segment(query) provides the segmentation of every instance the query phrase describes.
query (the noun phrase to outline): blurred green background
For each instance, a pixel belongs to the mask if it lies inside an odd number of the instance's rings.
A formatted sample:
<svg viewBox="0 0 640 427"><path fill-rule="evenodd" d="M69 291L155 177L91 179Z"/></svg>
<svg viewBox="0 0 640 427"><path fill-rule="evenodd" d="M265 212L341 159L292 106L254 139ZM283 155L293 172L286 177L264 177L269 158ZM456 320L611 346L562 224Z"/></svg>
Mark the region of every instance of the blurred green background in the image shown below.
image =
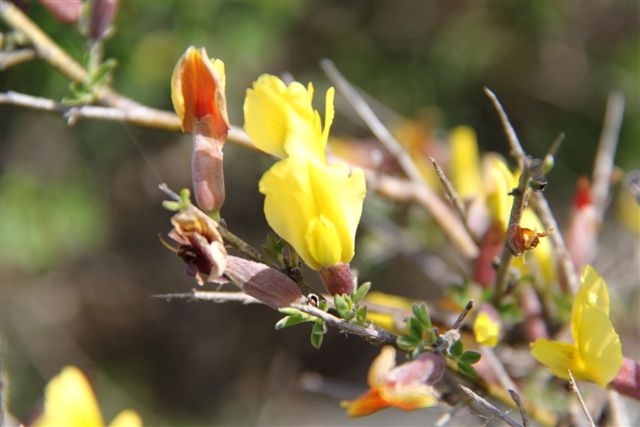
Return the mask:
<svg viewBox="0 0 640 427"><path fill-rule="evenodd" d="M166 182L174 189L189 186L190 137L178 134L82 120L70 129L60 116L3 105L0 110L2 337L2 369L8 382L9 409L23 421L37 412L44 384L65 365L76 364L91 376L107 421L125 406L139 410L147 425L336 424L349 422L337 403L364 391L367 367L378 350L356 339L330 332L321 351L309 346L307 327L274 332L278 313L263 307L160 301L151 294L187 291L196 283L184 274L184 264L158 242L157 234L168 232L170 214L162 209L158 182ZM120 4L113 35L106 43L105 57L117 58L114 89L149 106L171 110L169 81L173 67L188 45L202 46L226 63L228 104L232 123L242 125L243 93L260 74L289 72L302 82L313 81L321 94L328 83L318 66L319 59L331 58L352 83L404 117L416 117L427 110L440 129L466 123L476 129L482 149L506 153L506 142L493 109L481 90L486 84L499 95L529 152L540 156L560 131L567 133L548 191L559 220L564 223L576 176L590 174L608 92L619 88L626 97L626 110L616 164L626 171L640 167L640 12L638 2L510 1L404 2L279 1L251 2L129 2ZM256 182L271 160L228 143L226 150L227 200L222 214L235 232L259 246L267 230ZM416 253L399 253L372 270L361 255L355 266L370 272L375 288L429 300L432 296ZM59 100L68 93L68 80L40 60L4 70L0 77L0 88ZM80 61L86 44L75 28L60 23L38 3L30 3L25 10L55 40ZM637 306L637 257L625 257L613 244L607 265L613 276L630 285L633 298L620 301L620 318ZM424 414L400 414L393 409L354 424L424 424ZM636 358L638 354L637 324L623 339L625 353ZM355 125L339 113L332 134L353 133ZM612 225L611 240L624 233Z"/></svg>

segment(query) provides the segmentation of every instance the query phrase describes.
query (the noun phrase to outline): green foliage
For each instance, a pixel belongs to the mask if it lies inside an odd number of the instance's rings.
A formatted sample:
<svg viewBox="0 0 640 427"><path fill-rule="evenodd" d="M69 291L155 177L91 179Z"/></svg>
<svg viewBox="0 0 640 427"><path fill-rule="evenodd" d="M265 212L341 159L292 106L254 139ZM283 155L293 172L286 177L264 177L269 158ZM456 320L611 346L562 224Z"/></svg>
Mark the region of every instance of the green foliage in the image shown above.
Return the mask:
<svg viewBox="0 0 640 427"><path fill-rule="evenodd" d="M412 308L413 316L407 320L408 330L407 335L400 336L397 340L398 347L410 353L412 358L423 352L428 347L435 345L438 341L438 335L436 330L432 327L432 323L426 306L423 302L422 304L413 304Z"/></svg>
<svg viewBox="0 0 640 427"><path fill-rule="evenodd" d="M455 362L457 370L462 374L475 379L478 375L472 365L478 362L481 358L481 354L472 350L464 351L462 341L458 339L451 345L445 354L447 357Z"/></svg>
<svg viewBox="0 0 640 427"><path fill-rule="evenodd" d="M359 286L356 286L351 295L338 295L334 296L334 307L339 317L360 326L365 326L367 310L365 305L358 306L357 304L365 298L371 287L371 282L366 282Z"/></svg>
<svg viewBox="0 0 640 427"><path fill-rule="evenodd" d="M324 337L327 331L327 327L324 320L320 319L316 319L312 329L310 340L313 347L317 349L321 347Z"/></svg>
<svg viewBox="0 0 640 427"><path fill-rule="evenodd" d="M263 250L273 259L279 263L280 265L284 265L284 252L287 246L287 243L279 237L273 233L268 233L266 243L262 245Z"/></svg>

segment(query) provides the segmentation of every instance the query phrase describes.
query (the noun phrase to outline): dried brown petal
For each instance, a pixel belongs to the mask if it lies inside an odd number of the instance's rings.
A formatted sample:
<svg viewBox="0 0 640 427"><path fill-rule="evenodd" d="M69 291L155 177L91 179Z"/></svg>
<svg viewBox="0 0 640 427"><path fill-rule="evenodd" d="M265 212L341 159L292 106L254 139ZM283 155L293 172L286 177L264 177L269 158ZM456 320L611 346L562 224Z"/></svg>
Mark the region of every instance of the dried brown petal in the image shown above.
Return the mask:
<svg viewBox="0 0 640 427"><path fill-rule="evenodd" d="M538 233L530 229L521 227L514 223L508 230L508 241L509 247L513 254L517 256L522 255L525 251L534 249L539 243L539 238L548 236L552 230L550 230L540 233Z"/></svg>
<svg viewBox="0 0 640 427"><path fill-rule="evenodd" d="M446 363L444 358L441 354L434 352L428 352L422 354L415 359L411 361L398 366L391 370L385 380L393 383L398 386L409 386L417 384L423 384L432 385L441 380L446 369Z"/></svg>

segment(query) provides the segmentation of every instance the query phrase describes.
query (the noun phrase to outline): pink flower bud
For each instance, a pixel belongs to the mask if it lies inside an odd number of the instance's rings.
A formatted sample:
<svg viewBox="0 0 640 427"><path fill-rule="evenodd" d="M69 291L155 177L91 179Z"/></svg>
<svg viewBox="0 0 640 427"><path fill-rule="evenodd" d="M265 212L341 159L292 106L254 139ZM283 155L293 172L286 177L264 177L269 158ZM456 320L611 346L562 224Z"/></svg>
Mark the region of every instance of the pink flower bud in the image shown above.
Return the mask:
<svg viewBox="0 0 640 427"><path fill-rule="evenodd" d="M353 291L354 288L353 279L349 265L345 263L341 263L330 267L324 267L319 270L319 274L326 289L331 295L345 294L350 295Z"/></svg>
<svg viewBox="0 0 640 427"><path fill-rule="evenodd" d="M89 25L88 28L90 37L94 40L101 40L107 33L115 16L119 4L118 0L92 0L90 7Z"/></svg>
<svg viewBox="0 0 640 427"><path fill-rule="evenodd" d="M223 205L225 198L225 192L223 166L223 162L222 141L217 140L207 135L208 126L204 125L198 125L198 131L193 134L193 150L191 163L192 177L194 192L197 204L202 209L208 212L219 210Z"/></svg>
<svg viewBox="0 0 640 427"><path fill-rule="evenodd" d="M65 1L55 0L40 0L40 3L47 9L61 22L67 24L73 24L77 22L82 12L82 0L69 0Z"/></svg>

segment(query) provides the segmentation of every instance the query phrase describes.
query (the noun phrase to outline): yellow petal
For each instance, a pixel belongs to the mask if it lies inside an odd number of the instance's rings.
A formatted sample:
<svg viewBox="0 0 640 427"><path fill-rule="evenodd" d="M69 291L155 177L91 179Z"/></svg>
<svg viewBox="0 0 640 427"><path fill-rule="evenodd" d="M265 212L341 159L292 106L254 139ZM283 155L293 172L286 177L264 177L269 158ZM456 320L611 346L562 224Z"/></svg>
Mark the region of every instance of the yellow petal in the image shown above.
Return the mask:
<svg viewBox="0 0 640 427"><path fill-rule="evenodd" d="M420 385L397 387L384 387L379 390L380 396L390 405L403 410L409 411L429 407L436 406L438 402L435 391L431 386L424 385Z"/></svg>
<svg viewBox="0 0 640 427"><path fill-rule="evenodd" d="M536 248L532 250L531 254L535 259L535 266L540 269L544 283L553 283L556 276L556 267L555 256L553 251L553 247L549 238L541 238L540 242ZM524 210L521 222L521 226L539 232L543 232L544 228L541 222L530 207ZM530 267L523 263L523 258L516 258L513 265L522 267L522 271L526 274Z"/></svg>
<svg viewBox="0 0 640 427"><path fill-rule="evenodd" d="M247 91L244 104L245 130L257 147L266 152L280 157L293 156L309 157L324 160L326 140L323 135L319 114L312 108L313 87L310 83L307 89L298 82L294 82L287 86L278 77L264 74ZM328 93L327 100L333 96Z"/></svg>
<svg viewBox="0 0 640 427"><path fill-rule="evenodd" d="M130 410L124 410L118 414L116 418L109 424L109 427L142 427L143 425L141 417L134 411Z"/></svg>
<svg viewBox="0 0 640 427"><path fill-rule="evenodd" d="M104 425L101 413L90 385L83 373L77 367L69 366L63 369L61 373L54 377L46 386L45 394L44 414L33 425L39 427L99 427Z"/></svg>
<svg viewBox="0 0 640 427"><path fill-rule="evenodd" d="M460 126L453 129L450 136L451 153L450 166L450 174L452 182L459 195L464 199L475 197L483 193L482 188L482 179L479 168L479 158L476 134L472 128L465 126Z"/></svg>
<svg viewBox="0 0 640 427"><path fill-rule="evenodd" d="M265 215L271 228L294 248L300 255L307 265L316 270L322 267L329 267L341 262L348 263L354 255L354 242L356 230L360 219L364 197L366 193L364 174L360 169L355 169L350 175L346 164L327 165L322 162L300 157L289 157L278 162L264 174L260 182L260 192L265 195Z"/></svg>
<svg viewBox="0 0 640 427"><path fill-rule="evenodd" d="M487 202L491 217L500 222L502 228L506 230L510 214L512 203L512 196L508 195L517 184L517 182L502 159L498 156L494 155L486 155L484 159L485 178L487 198Z"/></svg>
<svg viewBox="0 0 640 427"><path fill-rule="evenodd" d="M386 378L390 372L396 365L396 350L391 346L385 346L371 364L368 375L368 384L374 389L381 387L384 383Z"/></svg>
<svg viewBox="0 0 640 427"><path fill-rule="evenodd" d="M498 340L500 332L500 323L491 318L487 313L483 311L478 314L474 323L473 328L476 340L479 344L490 347L494 347L498 344Z"/></svg>
<svg viewBox="0 0 640 427"><path fill-rule="evenodd" d="M553 374L562 379L568 379L568 370L571 370L574 376L578 379L584 378L585 374L585 366L579 354L576 346L572 344L544 339L538 339L531 345L531 352L534 358L551 370Z"/></svg>
<svg viewBox="0 0 640 427"><path fill-rule="evenodd" d="M585 378L598 384L604 388L618 373L622 365L623 357L620 339L607 315L601 310L593 306L587 306L581 312L581 317L577 329L576 341L579 353L586 367Z"/></svg>
<svg viewBox="0 0 640 427"><path fill-rule="evenodd" d="M581 320L582 316L582 311L587 307L592 306L602 311L607 316L609 315L610 303L606 282L591 265L585 265L581 278L581 286L576 295L572 308L571 322L572 334L576 340L577 334L577 327Z"/></svg>

